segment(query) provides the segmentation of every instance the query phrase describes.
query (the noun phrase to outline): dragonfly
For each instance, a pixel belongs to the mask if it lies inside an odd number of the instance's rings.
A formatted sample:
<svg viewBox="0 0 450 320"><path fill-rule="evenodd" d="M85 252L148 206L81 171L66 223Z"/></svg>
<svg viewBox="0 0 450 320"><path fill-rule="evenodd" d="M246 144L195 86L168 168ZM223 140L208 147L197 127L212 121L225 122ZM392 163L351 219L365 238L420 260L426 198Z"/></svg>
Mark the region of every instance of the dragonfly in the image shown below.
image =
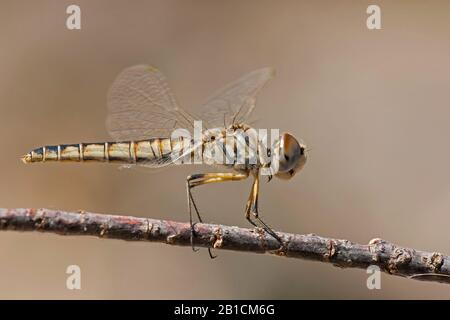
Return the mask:
<svg viewBox="0 0 450 320"><path fill-rule="evenodd" d="M178 164L193 163L188 160L196 157L213 166L222 168L221 172L202 173L190 175L186 178L187 204L191 229L191 245L194 252L195 225L193 215L194 210L199 222L203 221L191 191L196 187L213 183L232 181L242 181L252 176L253 182L244 212L245 217L253 226L262 228L280 243L280 249L285 249L283 241L269 225L262 220L259 214L258 206L261 172L275 164L276 170L268 172L268 182L274 176L282 180L289 180L304 167L307 157L306 145L289 133L280 133L269 147L267 141L249 134L255 132L250 124L250 118L256 105L256 97L266 83L275 76L274 68L267 67L253 71L232 82L213 95L202 104L198 116L180 107L172 92L164 75L156 68L146 65L137 65L125 69L117 77L110 88L107 97L108 112L107 128L113 142L64 144L38 147L21 157L24 163L50 162L93 162L116 163L129 167L163 168ZM176 128L182 128L189 132L194 131L199 120L202 124L200 138L194 139L184 136L173 138L173 133ZM221 155L228 160L222 163L211 161L212 155L205 153L207 149L215 150L214 157ZM235 155L240 146L245 151L239 160ZM210 257L215 258L208 247Z"/></svg>

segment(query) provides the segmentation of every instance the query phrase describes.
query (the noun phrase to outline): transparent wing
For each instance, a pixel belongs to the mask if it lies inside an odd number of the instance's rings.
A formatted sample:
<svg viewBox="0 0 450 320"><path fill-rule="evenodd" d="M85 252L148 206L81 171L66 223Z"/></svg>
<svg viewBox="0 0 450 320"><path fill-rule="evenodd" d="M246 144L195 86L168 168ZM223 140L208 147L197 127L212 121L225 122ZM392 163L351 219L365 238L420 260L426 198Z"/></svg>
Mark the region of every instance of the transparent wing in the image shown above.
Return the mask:
<svg viewBox="0 0 450 320"><path fill-rule="evenodd" d="M253 71L247 74L223 88L205 102L202 106L200 114L200 118L206 122L206 127L211 128L228 126L232 124L246 123L255 106L257 95L267 82L275 76L275 69L268 67Z"/></svg>
<svg viewBox="0 0 450 320"><path fill-rule="evenodd" d="M188 147L184 146L179 148L175 147L173 148L171 153L167 154L162 157L143 163L139 163L139 165L149 168L161 168L166 167L172 165L181 163L182 160L191 162L194 159L191 159L192 152L202 152L202 141L197 142L197 143L189 145Z"/></svg>
<svg viewBox="0 0 450 320"><path fill-rule="evenodd" d="M153 137L170 137L171 132L177 128L183 128L188 130L192 130L193 126L194 117L179 107L174 96L172 95L164 75L157 69L153 67L144 65L137 65L126 69L119 74L109 90L107 100L108 108L107 129L114 140L119 141L138 140L147 139Z"/></svg>
<svg viewBox="0 0 450 320"><path fill-rule="evenodd" d="M191 131L193 127L194 117L184 110L180 108L171 92L164 75L156 68L145 65L137 65L126 69L119 74L113 83L108 93L107 99L108 109L107 128L114 141L133 141L147 139L154 137L170 137L173 130L177 128L183 128ZM183 155L179 155L179 150L173 150L174 157L171 154L139 165L152 168L160 168L168 166L200 146L193 146L185 150ZM135 165L123 165L122 168L133 167Z"/></svg>
<svg viewBox="0 0 450 320"><path fill-rule="evenodd" d="M193 159L192 158L193 151L195 153L201 154L202 150L203 141L199 141L194 143L188 143L187 145L183 145L173 146L171 152L144 162L139 160L139 163L132 163L120 165L120 169L129 168L145 167L154 169L159 168L164 168L173 165L184 163L192 163ZM129 152L129 147L124 145L123 147L117 146L115 147L121 151L121 152L125 154ZM155 169L151 171L156 172Z"/></svg>
<svg viewBox="0 0 450 320"><path fill-rule="evenodd" d="M165 156L144 162L140 162L136 165L137 164L126 164L119 167L120 169L131 168L137 168L142 167L154 169L150 172L154 173L159 171L170 166L178 164L183 158L186 161L191 161L187 163L192 163L193 159L189 160L191 156L192 152L201 152L202 148L201 147L201 143L198 143L182 150L173 149L171 153L165 155ZM161 170L154 170L159 169Z"/></svg>

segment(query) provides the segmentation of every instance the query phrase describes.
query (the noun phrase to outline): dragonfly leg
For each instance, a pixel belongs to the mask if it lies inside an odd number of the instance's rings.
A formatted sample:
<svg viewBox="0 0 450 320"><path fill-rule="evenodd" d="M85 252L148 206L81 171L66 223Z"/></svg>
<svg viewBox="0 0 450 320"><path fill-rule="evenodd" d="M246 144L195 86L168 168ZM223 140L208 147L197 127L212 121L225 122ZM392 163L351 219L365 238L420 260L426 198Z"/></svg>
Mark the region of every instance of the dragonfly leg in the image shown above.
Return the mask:
<svg viewBox="0 0 450 320"><path fill-rule="evenodd" d="M195 234L194 225L192 215L192 207L193 207L197 215L199 222L203 222L197 206L194 200L192 193L192 188L205 184L217 182L233 181L237 181L242 180L247 178L249 174L247 173L216 173L196 174L188 176L186 182L187 193L188 207L191 229L191 246L194 252L195 251L199 250L195 248L193 241ZM211 258L216 258L212 253L210 248L208 248L208 252Z"/></svg>
<svg viewBox="0 0 450 320"><path fill-rule="evenodd" d="M279 250L285 251L285 244L282 239L278 236L274 230L259 217L258 208L259 186L259 174L257 171L254 175L254 180L249 198L248 199L245 212L246 218L253 226L258 227L258 226L251 218L252 214L256 220L261 224L263 229L280 243L281 246Z"/></svg>

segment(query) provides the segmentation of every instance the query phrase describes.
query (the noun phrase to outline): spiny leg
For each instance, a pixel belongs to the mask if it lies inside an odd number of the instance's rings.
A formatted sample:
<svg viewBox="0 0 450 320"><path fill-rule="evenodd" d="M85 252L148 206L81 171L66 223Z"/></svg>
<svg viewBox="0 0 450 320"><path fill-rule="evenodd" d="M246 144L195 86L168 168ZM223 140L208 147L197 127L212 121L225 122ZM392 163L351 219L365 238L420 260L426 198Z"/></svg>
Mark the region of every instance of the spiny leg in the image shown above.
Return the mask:
<svg viewBox="0 0 450 320"><path fill-rule="evenodd" d="M281 246L279 249L285 251L285 245L281 238L276 234L274 230L259 217L258 210L259 183L259 172L255 172L254 177L255 177L251 192L247 202L246 211L246 218L253 226L258 227L258 226L251 218L252 214L262 225L264 230L279 242Z"/></svg>
<svg viewBox="0 0 450 320"><path fill-rule="evenodd" d="M196 210L199 221L202 222L202 220L200 216L197 208L194 201L193 200L192 194L190 189L189 180L189 176L188 179L186 183L187 197L188 201L189 221L190 221L191 233L190 239L192 250L195 252L199 250L194 247L193 241L194 231L194 225L192 217L192 203L194 206L195 210Z"/></svg>
<svg viewBox="0 0 450 320"><path fill-rule="evenodd" d="M198 186L205 184L217 182L233 181L237 181L245 179L248 177L248 172L244 173L215 173L197 174L188 176L186 185L187 187L187 194L189 215L190 219L191 231L191 235L190 240L193 251L197 251L194 246L193 239L195 235L194 225L192 217L192 206L193 206L197 215L199 222L202 222L202 219L192 194L191 189ZM216 258L212 255L210 247L208 248L208 252L211 258Z"/></svg>
<svg viewBox="0 0 450 320"><path fill-rule="evenodd" d="M188 189L188 199L189 211L190 221L191 231L190 240L191 246L193 251L196 252L199 250L194 247L193 239L195 235L195 228L194 230L195 223L193 223L192 216L191 203L194 208L196 212L199 222L202 223L203 221L201 217L196 204L193 198L191 190L191 185L190 187L188 183L187 191ZM211 259L217 257L213 255L210 248L208 248L208 252Z"/></svg>

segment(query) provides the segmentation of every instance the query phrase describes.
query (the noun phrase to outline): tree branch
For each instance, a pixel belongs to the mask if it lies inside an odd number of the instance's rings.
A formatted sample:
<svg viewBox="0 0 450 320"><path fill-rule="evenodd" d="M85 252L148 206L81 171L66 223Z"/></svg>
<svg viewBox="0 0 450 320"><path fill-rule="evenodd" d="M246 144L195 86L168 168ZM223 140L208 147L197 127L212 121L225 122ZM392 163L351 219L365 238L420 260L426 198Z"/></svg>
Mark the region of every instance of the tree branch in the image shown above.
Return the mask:
<svg viewBox="0 0 450 320"><path fill-rule="evenodd" d="M196 235L194 239L195 246L258 253L267 253L294 258L298 258L326 262L341 267L361 268L365 269L372 265L378 266L381 270L389 274L420 280L450 283L450 262L449 257L437 252L431 253L408 248L404 248L380 239L373 239L367 245L363 245L344 240L321 237L313 234L304 235L276 232L287 244L287 252L282 252L278 250L280 246L278 241L260 229L248 229L230 226L197 223L195 227ZM109 215L81 212L66 212L58 210L40 209L0 209L0 230L34 231L55 233L63 235L83 235L122 240L159 242L173 245L190 246L190 224L163 220L114 215Z"/></svg>

